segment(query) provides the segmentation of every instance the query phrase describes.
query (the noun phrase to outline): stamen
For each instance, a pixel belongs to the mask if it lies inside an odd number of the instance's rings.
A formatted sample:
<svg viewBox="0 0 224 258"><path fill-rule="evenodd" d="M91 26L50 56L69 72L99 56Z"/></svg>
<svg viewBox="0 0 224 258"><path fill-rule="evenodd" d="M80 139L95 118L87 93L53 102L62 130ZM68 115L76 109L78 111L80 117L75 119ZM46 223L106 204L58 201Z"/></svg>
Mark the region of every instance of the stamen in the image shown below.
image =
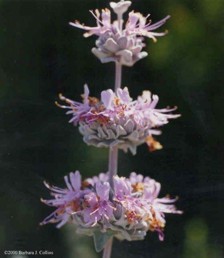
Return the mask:
<svg viewBox="0 0 224 258"><path fill-rule="evenodd" d="M55 105L61 108L66 109L69 107L64 105L59 104L56 100L55 103Z"/></svg>
<svg viewBox="0 0 224 258"><path fill-rule="evenodd" d="M95 10L95 13L94 12L93 10L88 11L94 16L94 18L97 20L97 22L99 22L102 26L103 24L102 21L99 18L100 17L100 14L98 9ZM97 13L95 14L95 13Z"/></svg>
<svg viewBox="0 0 224 258"><path fill-rule="evenodd" d="M97 209L96 209L92 212L89 214L91 215L95 214L99 209L98 207Z"/></svg>
<svg viewBox="0 0 224 258"><path fill-rule="evenodd" d="M69 104L71 105L72 103L73 102L69 99L65 97L60 93L59 92L59 96L60 100L64 101Z"/></svg>

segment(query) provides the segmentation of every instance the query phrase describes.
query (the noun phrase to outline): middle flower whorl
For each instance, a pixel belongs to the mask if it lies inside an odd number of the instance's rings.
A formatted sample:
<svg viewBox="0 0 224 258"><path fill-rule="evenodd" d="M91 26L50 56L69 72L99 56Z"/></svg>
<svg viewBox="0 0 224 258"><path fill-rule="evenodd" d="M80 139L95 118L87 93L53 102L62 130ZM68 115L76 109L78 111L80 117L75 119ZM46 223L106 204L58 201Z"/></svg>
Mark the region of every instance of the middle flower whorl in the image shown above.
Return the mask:
<svg viewBox="0 0 224 258"><path fill-rule="evenodd" d="M148 141L147 138L154 134L157 135L161 133L157 128L168 123L168 120L181 116L177 114L169 114L177 108L173 108L155 109L159 99L157 95L153 95L148 91L143 91L143 94L136 99L138 100L131 100L127 86L123 89L119 88L116 93L110 89L101 92L101 100L89 96L89 89L87 85L84 85L83 103L70 100L60 95L60 99L66 102L68 106L58 105L63 108L70 110L65 113L73 115L69 122L79 126L79 132L83 135L83 139L88 145L92 145L98 147L111 147L116 146L126 152L130 150L132 154L136 154L136 148L143 143L146 142L149 146L157 142L152 140Z"/></svg>

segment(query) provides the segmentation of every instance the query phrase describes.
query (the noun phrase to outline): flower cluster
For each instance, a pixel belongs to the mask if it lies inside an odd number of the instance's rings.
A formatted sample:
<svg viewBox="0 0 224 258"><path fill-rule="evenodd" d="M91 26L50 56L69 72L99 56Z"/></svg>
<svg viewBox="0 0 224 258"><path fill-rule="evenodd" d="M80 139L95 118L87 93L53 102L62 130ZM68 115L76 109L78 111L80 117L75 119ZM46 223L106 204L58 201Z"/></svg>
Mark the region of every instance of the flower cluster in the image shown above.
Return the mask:
<svg viewBox="0 0 224 258"><path fill-rule="evenodd" d="M110 61L118 62L123 65L129 66L133 66L135 62L147 56L147 52L143 51L142 50L145 45L143 41L145 36L156 41L156 37L165 35L167 33L165 32L158 33L153 31L155 30L163 25L169 17L169 15L157 23L151 24L151 20L148 20L149 14L145 18L141 13L133 11L129 13L127 21L123 29L123 21L122 17L123 13L127 11L132 2L128 1L122 1L117 3L111 2L110 5L113 10L119 18L111 23L111 14L110 10L104 9L100 14L99 10L91 11L92 15L95 17L97 25L95 27L91 27L80 24L78 21L70 22L70 25L87 31L83 36L88 37L94 35L98 36L96 43L96 48L93 48L92 51L95 56L100 59L102 63L112 62Z"/></svg>
<svg viewBox="0 0 224 258"><path fill-rule="evenodd" d="M177 108L173 108L155 109L159 99L157 95L153 95L148 91L144 91L142 95L137 98L137 100L132 100L129 94L128 88L123 89L119 88L116 93L110 89L101 92L101 98L100 100L94 97L90 97L87 85L84 85L83 103L70 100L60 95L60 99L66 102L69 106L58 105L63 108L68 109L67 113L72 115L70 122L75 125L79 125L79 130L84 137L84 141L89 145L93 145L99 147L111 147L116 146L126 152L129 149L134 155L136 152L136 147L145 142L147 143L152 150L155 141L150 141L152 134L160 134L160 132L157 128L168 123L168 120L179 117L179 115L169 113Z"/></svg>
<svg viewBox="0 0 224 258"><path fill-rule="evenodd" d="M121 240L143 240L148 230L158 232L160 241L164 239L163 232L165 224L165 213L180 213L173 204L176 200L168 197L158 198L160 190L160 183L148 177L144 178L141 174L131 173L129 178L114 176L113 181L114 186L113 190L108 182L108 175L103 173L96 177L90 178L82 181L79 171L71 172L69 176L65 176L66 188L59 188L55 186L51 186L45 183L54 198L50 200L43 200L41 201L50 206L56 207L56 210L46 218L45 218L41 224L54 223L58 223L57 226L59 228L69 221L75 224L78 232L89 235L93 235L97 232L101 232L117 238Z"/></svg>

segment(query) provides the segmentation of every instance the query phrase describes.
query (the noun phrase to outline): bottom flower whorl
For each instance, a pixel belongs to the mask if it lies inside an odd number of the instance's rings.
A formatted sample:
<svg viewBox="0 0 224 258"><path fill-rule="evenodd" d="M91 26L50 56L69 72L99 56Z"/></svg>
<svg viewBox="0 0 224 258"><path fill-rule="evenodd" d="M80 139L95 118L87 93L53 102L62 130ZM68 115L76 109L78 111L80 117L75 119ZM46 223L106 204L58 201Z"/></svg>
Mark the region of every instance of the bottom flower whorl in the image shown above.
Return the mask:
<svg viewBox="0 0 224 258"><path fill-rule="evenodd" d="M69 221L75 224L77 228L77 232L94 237L95 243L99 234L104 235L106 239L113 236L121 240L125 239L129 241L136 240L141 240L145 238L147 231L154 231L158 232L160 241L164 239L163 230L165 226L165 213L174 213L181 214L182 212L177 210L173 204L176 200L168 197L158 198L160 190L160 183L148 177L144 178L141 174L131 173L129 178L114 176L114 189L111 188L108 182L108 174L101 173L98 177L89 178L81 182L81 176L78 170L74 174L72 171L69 175L64 177L67 188L59 188L55 186L50 186L45 182L46 187L50 190L54 199L48 200L40 200L44 203L50 206L56 207L56 210L41 222L41 225L52 223L58 223L56 228L59 228Z"/></svg>

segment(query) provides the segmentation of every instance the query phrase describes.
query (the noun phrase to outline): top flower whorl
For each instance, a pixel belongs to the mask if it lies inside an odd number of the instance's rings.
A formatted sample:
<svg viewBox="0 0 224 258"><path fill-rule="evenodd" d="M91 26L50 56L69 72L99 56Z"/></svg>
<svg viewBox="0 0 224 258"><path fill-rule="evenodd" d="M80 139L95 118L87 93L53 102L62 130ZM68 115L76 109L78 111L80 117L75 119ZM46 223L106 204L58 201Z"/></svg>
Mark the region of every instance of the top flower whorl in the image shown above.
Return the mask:
<svg viewBox="0 0 224 258"><path fill-rule="evenodd" d="M166 16L165 18L154 24L151 24L151 20L148 20L149 14L145 18L141 13L132 11L129 13L127 22L123 27L123 21L122 17L123 13L127 11L132 2L128 1L121 1L117 3L113 2L109 3L111 7L118 17L119 18L111 23L111 13L109 9L104 9L100 12L96 9L94 13L94 11L90 11L95 18L97 23L95 27L91 27L81 24L77 21L68 23L73 26L88 31L84 33L84 37L88 37L94 35L98 36L98 39L96 41L96 47L92 48L92 52L102 63L113 62L118 62L123 65L128 66L133 66L135 62L147 56L147 52L143 51L142 50L145 45L143 41L145 37L151 38L155 43L156 37L163 36L167 33L165 32L155 32L153 31L162 26L171 16Z"/></svg>

